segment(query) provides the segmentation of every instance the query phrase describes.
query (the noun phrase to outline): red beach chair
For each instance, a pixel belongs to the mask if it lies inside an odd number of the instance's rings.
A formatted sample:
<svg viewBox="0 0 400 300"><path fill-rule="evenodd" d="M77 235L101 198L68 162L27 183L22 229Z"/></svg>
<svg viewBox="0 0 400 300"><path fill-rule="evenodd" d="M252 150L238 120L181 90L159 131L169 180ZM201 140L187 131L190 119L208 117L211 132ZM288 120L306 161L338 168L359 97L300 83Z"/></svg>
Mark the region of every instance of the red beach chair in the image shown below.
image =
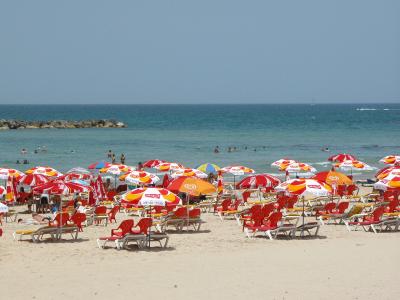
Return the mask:
<svg viewBox="0 0 400 300"><path fill-rule="evenodd" d="M104 248L107 242L111 241L115 242L117 248L119 249L119 240L123 238L125 235L130 234L134 225L134 221L133 219L129 219L121 222L117 229L112 229L111 232L111 236L105 237L101 237L97 239L97 243L99 248ZM101 241L105 241L104 242L101 246Z"/></svg>

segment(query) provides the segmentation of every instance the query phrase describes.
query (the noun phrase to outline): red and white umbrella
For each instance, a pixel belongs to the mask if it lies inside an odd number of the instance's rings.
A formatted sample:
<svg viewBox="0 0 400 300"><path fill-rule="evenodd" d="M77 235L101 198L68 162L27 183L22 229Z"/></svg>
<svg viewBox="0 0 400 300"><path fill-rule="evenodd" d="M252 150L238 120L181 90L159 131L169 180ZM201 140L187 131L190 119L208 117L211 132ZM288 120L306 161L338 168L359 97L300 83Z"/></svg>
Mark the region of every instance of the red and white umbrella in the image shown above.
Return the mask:
<svg viewBox="0 0 400 300"><path fill-rule="evenodd" d="M259 174L255 175L252 175L245 178L240 181L236 186L239 189L256 189L262 187L268 187L272 188L280 184L281 182L277 177L267 174Z"/></svg>
<svg viewBox="0 0 400 300"><path fill-rule="evenodd" d="M350 160L357 160L356 157L350 154L342 153L334 155L333 155L328 158L328 161L337 162L342 162Z"/></svg>
<svg viewBox="0 0 400 300"><path fill-rule="evenodd" d="M370 171L374 169L374 168L370 166L363 162L355 160L346 160L342 162L340 162L335 164L335 167L341 168L341 169L349 171L357 170L362 171Z"/></svg>
<svg viewBox="0 0 400 300"><path fill-rule="evenodd" d="M154 168L163 163L167 163L166 162L165 160L153 159L155 160L149 160L143 163L143 167L146 168Z"/></svg>
<svg viewBox="0 0 400 300"><path fill-rule="evenodd" d="M166 189L162 188L139 188L128 192L122 195L122 201L141 205L146 206L158 206L175 205L180 204L181 200L178 196Z"/></svg>
<svg viewBox="0 0 400 300"><path fill-rule="evenodd" d="M281 165L283 166L279 169L282 171L286 171L290 173L308 172L312 172L313 173L317 171L315 168L308 164L299 162L295 162L287 165Z"/></svg>
<svg viewBox="0 0 400 300"><path fill-rule="evenodd" d="M375 175L376 178L380 180L392 175L396 176L400 176L400 166L391 166L393 167L388 167L381 170Z"/></svg>
<svg viewBox="0 0 400 300"><path fill-rule="evenodd" d="M160 180L159 177L154 174L148 172L142 171L133 171L131 172L120 176L119 179L128 183L135 184L154 184Z"/></svg>
<svg viewBox="0 0 400 300"><path fill-rule="evenodd" d="M155 168L163 172L171 171L175 171L180 169L184 169L185 167L181 164L173 162L165 162L160 164L156 166L155 167Z"/></svg>
<svg viewBox="0 0 400 300"><path fill-rule="evenodd" d="M394 165L398 163L400 164L400 156L398 155L388 155L390 156L386 156L381 159L380 162L386 164L390 165Z"/></svg>
<svg viewBox="0 0 400 300"><path fill-rule="evenodd" d="M78 180L90 180L94 177L90 174L82 173L68 173L60 177L59 178L59 179L67 181Z"/></svg>
<svg viewBox="0 0 400 300"><path fill-rule="evenodd" d="M244 166L239 166L235 165L233 166L227 166L221 169L221 172L224 173L229 173L234 175L235 176L241 176L248 173L254 173L256 172L252 169Z"/></svg>
<svg viewBox="0 0 400 300"><path fill-rule="evenodd" d="M14 169L4 168L0 168L0 179L5 180L6 180L10 177L18 178L24 175L24 173L18 170Z"/></svg>
<svg viewBox="0 0 400 300"><path fill-rule="evenodd" d="M49 178L43 175L37 174L28 174L18 179L18 182L20 185L35 186L44 184L50 181Z"/></svg>
<svg viewBox="0 0 400 300"><path fill-rule="evenodd" d="M194 177L203 178L207 178L208 176L207 174L199 170L190 168L185 168L187 169L180 169L171 175L172 178L185 177Z"/></svg>
<svg viewBox="0 0 400 300"><path fill-rule="evenodd" d="M55 169L50 167L49 167L38 166L34 167L25 171L25 174L37 174L46 176L51 177L58 177L63 175L63 174Z"/></svg>
<svg viewBox="0 0 400 300"><path fill-rule="evenodd" d="M293 179L286 181L275 187L275 191L280 191L295 195L302 196L317 196L317 197L330 195L332 192L331 186L321 181L313 180L315 179L309 179L301 178L299 179Z"/></svg>
<svg viewBox="0 0 400 300"><path fill-rule="evenodd" d="M85 186L77 183L72 182L68 182L60 180L55 180L35 187L31 190L36 194L46 192L50 194L54 194L65 195L75 193L89 192L93 189L89 186Z"/></svg>
<svg viewBox="0 0 400 300"><path fill-rule="evenodd" d="M374 184L374 189L385 190L394 190L392 189L400 190L400 172L393 172L384 178L380 180Z"/></svg>
<svg viewBox="0 0 400 300"><path fill-rule="evenodd" d="M283 167L290 164L296 163L296 161L291 159L287 159L283 158L285 159L280 159L272 163L271 166L274 167L281 169Z"/></svg>
<svg viewBox="0 0 400 300"><path fill-rule="evenodd" d="M67 174L71 173L86 174L91 174L90 171L82 167L75 167L73 168L68 171L67 170Z"/></svg>
<svg viewBox="0 0 400 300"><path fill-rule="evenodd" d="M100 169L100 173L106 173L116 175L121 175L122 173L126 173L136 170L134 169L136 168L121 164L111 164L110 166Z"/></svg>
<svg viewBox="0 0 400 300"><path fill-rule="evenodd" d="M0 197L4 196L6 192L6 188L2 186L0 186Z"/></svg>

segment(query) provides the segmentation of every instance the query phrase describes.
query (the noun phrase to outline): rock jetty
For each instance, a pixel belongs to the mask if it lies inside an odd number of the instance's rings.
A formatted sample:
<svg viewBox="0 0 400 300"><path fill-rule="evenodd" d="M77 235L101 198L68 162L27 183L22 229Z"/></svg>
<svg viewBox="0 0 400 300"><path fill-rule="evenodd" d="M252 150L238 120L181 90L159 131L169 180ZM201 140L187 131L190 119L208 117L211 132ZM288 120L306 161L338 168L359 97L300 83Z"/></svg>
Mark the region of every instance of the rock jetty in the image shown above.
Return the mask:
<svg viewBox="0 0 400 300"><path fill-rule="evenodd" d="M49 129L53 128L60 129L88 128L124 128L128 126L121 121L103 119L99 120L83 120L79 121L67 120L61 120L39 121L10 120L0 119L0 130L19 129Z"/></svg>

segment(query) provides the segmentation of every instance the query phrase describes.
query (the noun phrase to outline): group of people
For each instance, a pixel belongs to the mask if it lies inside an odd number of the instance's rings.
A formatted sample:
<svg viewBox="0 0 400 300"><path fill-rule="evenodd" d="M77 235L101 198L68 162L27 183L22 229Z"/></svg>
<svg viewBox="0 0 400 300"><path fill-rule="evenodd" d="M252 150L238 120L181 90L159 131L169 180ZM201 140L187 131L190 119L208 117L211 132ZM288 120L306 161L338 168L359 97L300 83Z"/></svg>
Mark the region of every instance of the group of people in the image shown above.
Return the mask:
<svg viewBox="0 0 400 300"><path fill-rule="evenodd" d="M112 152L112 150L109 150L107 154L107 158L114 164L116 163L116 157L115 153ZM120 162L121 164L125 164L126 157L125 156L123 152L120 157Z"/></svg>
<svg viewBox="0 0 400 300"><path fill-rule="evenodd" d="M227 148L227 152L229 153L238 151L238 148L235 146L230 146ZM221 152L221 150L219 146L217 145L214 149L214 151L212 152L216 153L216 154ZM243 150L248 150L248 146L244 146ZM252 150L255 152L257 151L257 147L256 147ZM262 146L262 149L265 150L266 150L266 146Z"/></svg>

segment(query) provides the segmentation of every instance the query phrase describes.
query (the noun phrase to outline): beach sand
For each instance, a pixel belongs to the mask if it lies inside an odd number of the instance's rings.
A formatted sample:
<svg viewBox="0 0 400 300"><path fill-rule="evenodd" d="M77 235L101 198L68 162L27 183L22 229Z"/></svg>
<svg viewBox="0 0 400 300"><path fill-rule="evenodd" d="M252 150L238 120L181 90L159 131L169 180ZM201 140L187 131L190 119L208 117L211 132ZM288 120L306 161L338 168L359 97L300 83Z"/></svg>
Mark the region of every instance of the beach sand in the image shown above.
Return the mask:
<svg viewBox="0 0 400 300"><path fill-rule="evenodd" d="M126 250L119 251L111 247L104 250L97 248L96 237L107 235L116 225L86 227L75 243L67 239L63 242L42 242L35 244L25 241L13 241L12 232L27 227L13 223L3 223L4 234L0 239L0 282L2 299L139 299L335 299L395 299L400 295L399 266L400 233L375 233L360 231L348 232L343 225L322 226L319 238L267 240L263 237L248 240L235 221L231 220L222 221L212 214L202 214L206 222L199 233L171 233L169 247L163 251L156 247L148 251ZM118 222L125 217L121 214L117 218Z"/></svg>

